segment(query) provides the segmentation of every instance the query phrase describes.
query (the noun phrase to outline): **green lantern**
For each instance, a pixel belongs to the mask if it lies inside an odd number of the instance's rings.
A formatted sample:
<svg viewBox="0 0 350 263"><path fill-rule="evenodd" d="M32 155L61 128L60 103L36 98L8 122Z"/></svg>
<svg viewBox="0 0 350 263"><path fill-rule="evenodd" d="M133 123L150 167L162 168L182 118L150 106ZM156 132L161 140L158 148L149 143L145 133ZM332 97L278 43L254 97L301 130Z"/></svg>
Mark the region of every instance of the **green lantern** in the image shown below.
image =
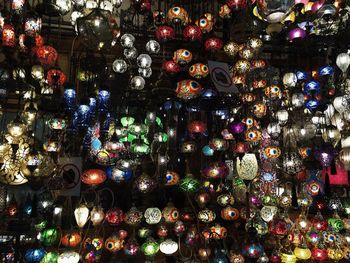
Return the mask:
<svg viewBox="0 0 350 263"><path fill-rule="evenodd" d="M129 128L129 132L134 135L139 136L144 134L148 131L148 127L144 124L131 124Z"/></svg>
<svg viewBox="0 0 350 263"><path fill-rule="evenodd" d="M134 123L135 119L133 117L125 116L127 117L122 117L120 121L121 121L122 126L126 127L132 125Z"/></svg>
<svg viewBox="0 0 350 263"><path fill-rule="evenodd" d="M59 255L58 254L57 252L48 252L40 262L41 263L56 263Z"/></svg>
<svg viewBox="0 0 350 263"><path fill-rule="evenodd" d="M151 235L152 231L150 228L144 227L142 227L138 229L138 236L141 238L146 238Z"/></svg>
<svg viewBox="0 0 350 263"><path fill-rule="evenodd" d="M36 225L35 223L35 227L36 231L42 232L40 231L42 231L46 228L47 224L47 221L45 220L41 221L39 221Z"/></svg>
<svg viewBox="0 0 350 263"><path fill-rule="evenodd" d="M193 177L192 175L188 174L184 179L180 180L180 184L179 185L181 190L185 192L192 193L196 192L199 190L200 184L198 180L194 178Z"/></svg>
<svg viewBox="0 0 350 263"><path fill-rule="evenodd" d="M159 250L159 244L152 238L148 238L145 243L144 242L141 246L141 251L145 254L143 255L150 256L154 256Z"/></svg>
<svg viewBox="0 0 350 263"><path fill-rule="evenodd" d="M54 245L57 241L59 236L58 230L54 228L47 228L41 233L41 237L40 239L42 244L46 246L50 246Z"/></svg>
<svg viewBox="0 0 350 263"><path fill-rule="evenodd" d="M166 133L160 132L158 134L157 132L154 136L154 141L161 142L167 142L168 140L168 135Z"/></svg>
<svg viewBox="0 0 350 263"><path fill-rule="evenodd" d="M348 198L344 200L343 201L343 205L345 214L350 215L350 199Z"/></svg>
<svg viewBox="0 0 350 263"><path fill-rule="evenodd" d="M345 227L345 225L342 219L338 218L329 218L328 220L328 224L337 232L338 232L342 231Z"/></svg>
<svg viewBox="0 0 350 263"><path fill-rule="evenodd" d="M137 142L133 144L132 144L130 148L130 149L133 154L140 155L144 155L149 154L150 150L150 147L146 144L142 142Z"/></svg>

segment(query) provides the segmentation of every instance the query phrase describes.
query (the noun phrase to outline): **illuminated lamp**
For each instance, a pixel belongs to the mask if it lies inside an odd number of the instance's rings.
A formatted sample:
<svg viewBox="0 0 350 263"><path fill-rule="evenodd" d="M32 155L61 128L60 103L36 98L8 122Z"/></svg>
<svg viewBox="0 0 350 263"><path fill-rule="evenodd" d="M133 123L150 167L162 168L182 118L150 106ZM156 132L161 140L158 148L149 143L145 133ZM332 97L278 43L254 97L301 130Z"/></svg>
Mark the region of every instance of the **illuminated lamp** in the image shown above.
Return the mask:
<svg viewBox="0 0 350 263"><path fill-rule="evenodd" d="M95 186L103 183L107 179L106 174L103 170L97 169L91 169L84 171L81 177L82 182L88 185L93 185Z"/></svg>
<svg viewBox="0 0 350 263"><path fill-rule="evenodd" d="M57 263L78 263L80 259L80 254L74 251L66 251L62 253L58 256Z"/></svg>
<svg viewBox="0 0 350 263"><path fill-rule="evenodd" d="M63 71L62 71L58 69L50 69L47 73L47 80L49 85L54 86L62 86L64 85L66 81L66 77Z"/></svg>
<svg viewBox="0 0 350 263"><path fill-rule="evenodd" d="M71 233L67 233L61 237L61 242L63 246L73 248L78 246L82 240L81 235L77 232L69 232Z"/></svg>
<svg viewBox="0 0 350 263"><path fill-rule="evenodd" d="M14 47L16 39L16 37L13 25L11 24L4 24L2 30L2 45L6 47Z"/></svg>
<svg viewBox="0 0 350 263"><path fill-rule="evenodd" d="M46 228L41 234L40 239L41 243L45 246L51 246L55 245L59 238L59 233L57 229L53 228Z"/></svg>
<svg viewBox="0 0 350 263"><path fill-rule="evenodd" d="M74 210L74 214L76 222L79 227L79 228L83 228L87 222L89 218L89 212L90 212L86 205L82 204L81 204Z"/></svg>
<svg viewBox="0 0 350 263"><path fill-rule="evenodd" d="M206 51L211 51L213 52L221 50L223 47L223 42L220 38L216 37L211 37L206 40L204 44L204 47Z"/></svg>
<svg viewBox="0 0 350 263"><path fill-rule="evenodd" d="M34 37L38 34L40 33L42 25L42 21L40 17L33 13L32 14L28 13L30 14L25 18L24 26L24 30L25 34L26 35L30 37Z"/></svg>
<svg viewBox="0 0 350 263"><path fill-rule="evenodd" d="M163 43L168 41L174 39L175 35L174 29L172 27L165 25L158 27L155 32L155 35L158 41Z"/></svg>
<svg viewBox="0 0 350 263"><path fill-rule="evenodd" d="M107 210L106 216L106 220L110 225L115 226L121 224L122 221L123 223L124 217L124 212L119 208L113 208L108 211Z"/></svg>
<svg viewBox="0 0 350 263"><path fill-rule="evenodd" d="M247 1L245 0L226 0L226 4L230 7L229 8L236 10L241 9L246 7L247 3Z"/></svg>
<svg viewBox="0 0 350 263"><path fill-rule="evenodd" d="M141 250L144 254L146 256L153 256L158 252L160 247L159 245L153 238L149 237L150 238L147 238L146 242L141 245Z"/></svg>
<svg viewBox="0 0 350 263"><path fill-rule="evenodd" d="M199 41L202 39L203 33L200 27L196 25L192 24L186 26L183 31L183 37L185 40L194 41Z"/></svg>
<svg viewBox="0 0 350 263"><path fill-rule="evenodd" d="M57 50L52 47L47 45L46 45L38 48L36 54L39 61L43 66L47 67L54 66L57 60L58 56Z"/></svg>
<svg viewBox="0 0 350 263"><path fill-rule="evenodd" d="M160 243L160 251L164 254L169 255L173 254L178 250L178 246L177 242L174 241L170 239L166 239Z"/></svg>
<svg viewBox="0 0 350 263"><path fill-rule="evenodd" d="M304 39L306 36L306 31L305 31L302 29L297 27L293 29L288 32L288 36L287 36L289 41L291 41L291 42L297 39Z"/></svg>
<svg viewBox="0 0 350 263"><path fill-rule="evenodd" d="M162 65L162 69L165 73L170 75L174 75L180 72L181 70L181 66L172 60L167 60L169 61L164 61Z"/></svg>
<svg viewBox="0 0 350 263"><path fill-rule="evenodd" d="M26 262L31 263L37 263L41 261L44 257L46 253L46 251L42 248L29 248L25 253L24 257L26 261Z"/></svg>

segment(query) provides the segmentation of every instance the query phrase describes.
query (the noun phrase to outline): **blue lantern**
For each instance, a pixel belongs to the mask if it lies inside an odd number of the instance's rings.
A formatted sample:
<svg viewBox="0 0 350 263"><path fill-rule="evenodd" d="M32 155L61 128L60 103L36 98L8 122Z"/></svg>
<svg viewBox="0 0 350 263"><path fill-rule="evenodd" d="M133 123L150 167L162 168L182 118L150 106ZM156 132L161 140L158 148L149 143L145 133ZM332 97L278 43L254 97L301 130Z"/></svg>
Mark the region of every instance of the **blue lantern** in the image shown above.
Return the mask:
<svg viewBox="0 0 350 263"><path fill-rule="evenodd" d="M215 252L214 263L227 263L229 262L225 250L217 249L215 249Z"/></svg>
<svg viewBox="0 0 350 263"><path fill-rule="evenodd" d="M303 81L307 80L308 77L306 72L304 71L299 70L299 71L296 72L297 80L299 81Z"/></svg>
<svg viewBox="0 0 350 263"><path fill-rule="evenodd" d="M75 109L76 103L76 93L75 89L71 88L66 88L64 92L64 106L66 111L73 111Z"/></svg>
<svg viewBox="0 0 350 263"><path fill-rule="evenodd" d="M40 262L43 258L45 256L46 252L43 248L31 248L27 250L25 254L25 260L29 263L35 263Z"/></svg>
<svg viewBox="0 0 350 263"><path fill-rule="evenodd" d="M77 126L79 128L85 128L89 126L90 122L90 109L88 105L82 104L78 107L78 108L76 112L76 116Z"/></svg>
<svg viewBox="0 0 350 263"><path fill-rule="evenodd" d="M106 90L100 90L98 94L98 107L100 112L104 112L108 111L109 102L110 98L110 92Z"/></svg>
<svg viewBox="0 0 350 263"><path fill-rule="evenodd" d="M310 110L314 110L315 109L319 106L320 102L317 100L311 99L313 100L307 100L305 103L305 107Z"/></svg>
<svg viewBox="0 0 350 263"><path fill-rule="evenodd" d="M321 76L326 76L333 75L334 73L334 68L332 66L326 65L327 66L320 67L318 73Z"/></svg>
<svg viewBox="0 0 350 263"><path fill-rule="evenodd" d="M313 95L318 95L320 92L320 86L319 82L314 81L310 81L306 83L304 87L304 94L308 95L315 94Z"/></svg>
<svg viewBox="0 0 350 263"><path fill-rule="evenodd" d="M116 167L108 167L106 170L107 177L113 181L119 183L123 182L128 181L132 178L132 170L125 170L119 169Z"/></svg>
<svg viewBox="0 0 350 263"><path fill-rule="evenodd" d="M208 145L204 146L202 149L202 153L206 156L213 156L214 154L214 150Z"/></svg>
<svg viewBox="0 0 350 263"><path fill-rule="evenodd" d="M24 209L24 213L29 216L31 216L33 211L32 201L30 196L28 193L23 209Z"/></svg>

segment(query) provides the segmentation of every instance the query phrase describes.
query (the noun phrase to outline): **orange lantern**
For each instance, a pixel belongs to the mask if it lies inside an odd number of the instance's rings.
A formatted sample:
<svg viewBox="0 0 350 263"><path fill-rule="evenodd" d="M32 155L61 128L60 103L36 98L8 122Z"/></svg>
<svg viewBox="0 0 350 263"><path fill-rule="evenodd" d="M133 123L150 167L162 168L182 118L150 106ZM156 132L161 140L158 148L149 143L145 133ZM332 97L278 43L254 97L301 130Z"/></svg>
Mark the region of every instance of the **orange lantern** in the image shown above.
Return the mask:
<svg viewBox="0 0 350 263"><path fill-rule="evenodd" d="M56 62L58 57L58 53L57 52L53 47L46 45L38 48L36 53L39 61L43 66L48 66L46 67L53 66L54 66Z"/></svg>
<svg viewBox="0 0 350 263"><path fill-rule="evenodd" d="M225 220L231 221L235 220L239 218L239 211L237 209L230 206L228 206L226 207L221 210L221 217Z"/></svg>
<svg viewBox="0 0 350 263"><path fill-rule="evenodd" d="M63 236L61 239L61 243L66 247L70 247L72 248L77 247L80 243L82 239L81 240L81 235L77 232L71 232L73 233L68 233L64 235Z"/></svg>
<svg viewBox="0 0 350 263"><path fill-rule="evenodd" d="M106 179L106 175L104 171L99 169L89 169L84 172L81 177L82 182L88 185L98 185L103 183Z"/></svg>

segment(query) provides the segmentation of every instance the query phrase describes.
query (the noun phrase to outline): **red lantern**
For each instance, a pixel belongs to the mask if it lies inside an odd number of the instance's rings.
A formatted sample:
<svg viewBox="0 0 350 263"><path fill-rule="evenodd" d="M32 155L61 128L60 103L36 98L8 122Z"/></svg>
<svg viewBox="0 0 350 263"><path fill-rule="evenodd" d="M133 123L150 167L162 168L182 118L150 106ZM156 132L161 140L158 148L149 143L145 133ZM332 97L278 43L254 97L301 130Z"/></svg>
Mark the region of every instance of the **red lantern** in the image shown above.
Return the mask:
<svg viewBox="0 0 350 263"><path fill-rule="evenodd" d="M157 234L160 238L164 238L168 236L168 230L166 226L167 225L162 224L160 225L159 226L157 230Z"/></svg>
<svg viewBox="0 0 350 263"><path fill-rule="evenodd" d="M323 180L325 180L325 176L327 172L329 176L330 185L341 185L348 186L349 184L348 176L348 172L344 167L344 165L338 162L336 165L336 174L332 174L331 172L331 168L330 167L326 168L323 169Z"/></svg>
<svg viewBox="0 0 350 263"><path fill-rule="evenodd" d="M58 53L57 52L53 47L46 45L47 46L42 46L39 48L38 49L36 53L39 61L43 66L52 66L55 64L58 57Z"/></svg>
<svg viewBox="0 0 350 263"><path fill-rule="evenodd" d="M269 262L274 263L281 263L282 261L281 262L281 257L278 255L271 255L269 258Z"/></svg>
<svg viewBox="0 0 350 263"><path fill-rule="evenodd" d="M9 24L4 24L2 34L2 45L5 46L10 47L14 47L15 45L16 38L14 29L13 25Z"/></svg>
<svg viewBox="0 0 350 263"><path fill-rule="evenodd" d="M249 149L248 144L244 142L238 142L234 145L233 150L236 153L242 153L240 154L247 152Z"/></svg>
<svg viewBox="0 0 350 263"><path fill-rule="evenodd" d="M84 172L81 177L82 182L88 185L98 185L103 183L106 179L106 175L104 171L99 169L89 169Z"/></svg>
<svg viewBox="0 0 350 263"><path fill-rule="evenodd" d="M247 1L245 0L226 0L226 4L232 9L241 9L246 7L247 3Z"/></svg>
<svg viewBox="0 0 350 263"><path fill-rule="evenodd" d="M61 243L66 247L70 247L72 248L77 247L80 243L82 239L81 240L81 235L77 232L71 232L73 233L68 233L64 235L63 236L61 239Z"/></svg>
<svg viewBox="0 0 350 263"><path fill-rule="evenodd" d="M165 25L164 25L157 28L155 34L158 41L162 42L166 42L166 41L174 39L175 33L174 34L174 29L172 27Z"/></svg>
<svg viewBox="0 0 350 263"><path fill-rule="evenodd" d="M119 208L111 208L106 214L106 219L109 224L113 226L115 225L119 225L124 219L124 212Z"/></svg>
<svg viewBox="0 0 350 263"><path fill-rule="evenodd" d="M287 224L283 219L276 218L269 222L269 232L274 235L283 236L287 235L288 231Z"/></svg>
<svg viewBox="0 0 350 263"><path fill-rule="evenodd" d="M144 14L151 11L151 1L149 0L134 0L133 2L133 6L134 4L136 10L141 14Z"/></svg>
<svg viewBox="0 0 350 263"><path fill-rule="evenodd" d="M189 132L192 133L202 133L202 134L207 130L207 126L205 122L201 121L191 121L193 122L189 123L187 127Z"/></svg>
<svg viewBox="0 0 350 263"><path fill-rule="evenodd" d="M206 51L217 51L223 48L223 43L221 39L216 37L212 37L210 38L209 38L205 41L204 46Z"/></svg>
<svg viewBox="0 0 350 263"><path fill-rule="evenodd" d="M44 38L40 35L36 35L35 40L35 45L38 47L42 47L44 44Z"/></svg>
<svg viewBox="0 0 350 263"><path fill-rule="evenodd" d="M181 71L181 67L175 62L172 60L167 61L163 62L162 69L164 72L170 75L174 75L180 72Z"/></svg>
<svg viewBox="0 0 350 263"><path fill-rule="evenodd" d="M328 259L328 256L327 249L323 249L315 247L313 249L312 247L311 253L312 259L319 261L324 261Z"/></svg>
<svg viewBox="0 0 350 263"><path fill-rule="evenodd" d="M183 36L185 40L194 41L200 41L202 39L203 33L200 27L196 25L189 25L185 27L183 31Z"/></svg>
<svg viewBox="0 0 350 263"><path fill-rule="evenodd" d="M63 86L66 81L66 77L62 70L56 69L52 69L48 71L47 76L47 80L49 85L52 86Z"/></svg>

